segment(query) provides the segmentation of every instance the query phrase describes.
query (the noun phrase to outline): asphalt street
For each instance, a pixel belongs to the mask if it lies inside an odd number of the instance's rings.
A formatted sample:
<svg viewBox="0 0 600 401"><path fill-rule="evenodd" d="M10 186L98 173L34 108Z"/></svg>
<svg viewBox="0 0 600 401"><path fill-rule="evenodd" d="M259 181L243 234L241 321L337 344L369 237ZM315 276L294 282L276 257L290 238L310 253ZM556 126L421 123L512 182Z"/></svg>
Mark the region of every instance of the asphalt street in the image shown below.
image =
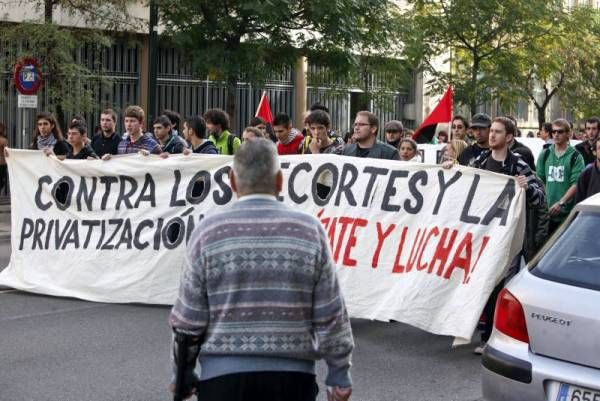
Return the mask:
<svg viewBox="0 0 600 401"><path fill-rule="evenodd" d="M170 374L170 331L167 324L169 308L161 306L105 304L31 294L0 287L0 401L154 401L171 399L166 389ZM354 319L352 323L356 345L353 361L354 394L351 400L362 401L471 401L480 399L480 358L472 354L472 345L451 349L452 338L433 335L401 323L384 323ZM6 266L10 257L10 245L6 237L0 240L0 270ZM320 362L318 369L321 391L318 400L325 400L323 382L326 366Z"/></svg>

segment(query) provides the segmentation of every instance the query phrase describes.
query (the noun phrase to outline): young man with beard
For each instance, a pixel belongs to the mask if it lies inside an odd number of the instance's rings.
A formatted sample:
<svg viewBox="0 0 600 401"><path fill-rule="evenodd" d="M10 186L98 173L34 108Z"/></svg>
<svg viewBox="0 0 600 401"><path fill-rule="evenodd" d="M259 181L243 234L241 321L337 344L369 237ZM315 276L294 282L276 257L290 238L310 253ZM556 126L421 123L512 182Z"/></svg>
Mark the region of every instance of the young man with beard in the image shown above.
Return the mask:
<svg viewBox="0 0 600 401"><path fill-rule="evenodd" d="M101 112L100 121L100 126L101 132L93 136L91 143L91 147L98 156L101 157L108 153L114 155L118 154L118 147L121 137L116 133L117 113L112 109L108 108Z"/></svg>
<svg viewBox="0 0 600 401"><path fill-rule="evenodd" d="M528 212L533 209L542 206L545 201L545 194L534 173L520 155L510 151L509 146L516 133L516 127L510 119L505 117L495 118L489 129L489 149L482 150L481 154L471 163L472 167L478 168L501 174L515 177L518 185L525 190ZM482 344L473 351L478 354L482 353L483 347L491 335L496 299L503 286L503 280L493 291L483 311L484 320L481 338ZM538 228L531 226L526 226L527 238ZM520 256L511 265L511 270L508 275L517 268ZM454 163L446 162L443 166L448 169Z"/></svg>
<svg viewBox="0 0 600 401"><path fill-rule="evenodd" d="M359 111L355 117L353 138L356 142L345 147L342 155L366 158L373 158L395 160L399 160L399 151L393 147L377 140L377 134L379 126L379 121L376 115L368 111Z"/></svg>
<svg viewBox="0 0 600 401"><path fill-rule="evenodd" d="M596 117L592 117L587 120L585 124L585 128L586 140L583 141L575 146L575 149L583 156L584 162L586 166L592 163L596 160L594 153L594 148L595 142L598 137L600 124L600 118Z"/></svg>
<svg viewBox="0 0 600 401"><path fill-rule="evenodd" d="M543 150L538 157L537 166L537 174L543 182L546 189L549 212L551 217L549 229L549 234L553 233L560 225L568 215L574 206L574 197L577 190L577 181L585 167L583 157L569 143L571 131L569 122L564 119L558 119L552 122L552 132L554 140L554 144Z"/></svg>
<svg viewBox="0 0 600 401"><path fill-rule="evenodd" d="M214 143L220 154L225 155L234 155L241 146L241 140L229 131L230 123L229 117L225 111L215 108L206 111L203 117L204 118L209 135L209 140Z"/></svg>
<svg viewBox="0 0 600 401"><path fill-rule="evenodd" d="M460 156L459 161L460 164L466 166L470 165L483 151L489 148L489 137L490 127L492 122L490 117L484 113L479 113L472 116L470 128L475 140Z"/></svg>

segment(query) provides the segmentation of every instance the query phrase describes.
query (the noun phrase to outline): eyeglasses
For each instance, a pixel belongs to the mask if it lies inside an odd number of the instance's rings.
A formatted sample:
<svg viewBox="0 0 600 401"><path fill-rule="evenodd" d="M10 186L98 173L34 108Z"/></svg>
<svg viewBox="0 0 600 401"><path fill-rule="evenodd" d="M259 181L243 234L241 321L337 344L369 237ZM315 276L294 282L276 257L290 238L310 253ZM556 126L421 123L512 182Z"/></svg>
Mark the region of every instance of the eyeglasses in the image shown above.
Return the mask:
<svg viewBox="0 0 600 401"><path fill-rule="evenodd" d="M461 129L466 128L462 125L452 125L451 128L454 129Z"/></svg>
<svg viewBox="0 0 600 401"><path fill-rule="evenodd" d="M564 129L554 129L550 132L553 134L562 134L566 133L566 130Z"/></svg>
<svg viewBox="0 0 600 401"><path fill-rule="evenodd" d="M366 123L354 123L353 126L354 128L366 126L370 126L372 124Z"/></svg>

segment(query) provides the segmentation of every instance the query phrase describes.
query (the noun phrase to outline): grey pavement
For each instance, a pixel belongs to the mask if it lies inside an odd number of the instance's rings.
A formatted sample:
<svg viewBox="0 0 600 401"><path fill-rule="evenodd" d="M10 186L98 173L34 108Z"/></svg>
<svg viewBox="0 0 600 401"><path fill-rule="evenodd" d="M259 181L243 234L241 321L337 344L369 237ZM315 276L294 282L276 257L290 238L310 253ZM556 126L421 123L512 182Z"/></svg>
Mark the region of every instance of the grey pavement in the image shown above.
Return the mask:
<svg viewBox="0 0 600 401"><path fill-rule="evenodd" d="M0 287L0 401L137 401L170 400L166 388L170 375L170 331L167 324L169 308L160 306L92 303L80 300L36 295ZM452 338L433 335L401 323L385 323L353 319L352 324L356 345L353 361L354 392L351 400L362 401L472 401L481 399L480 378L480 358L472 354L472 345L451 349ZM6 266L10 255L10 238L1 234L7 228L5 216L0 212L0 271ZM325 401L323 380L326 370L324 363L319 363L317 371L320 383L319 401Z"/></svg>
<svg viewBox="0 0 600 401"><path fill-rule="evenodd" d="M10 219L10 204L4 204L0 203L0 241L10 241L10 228L11 224Z"/></svg>

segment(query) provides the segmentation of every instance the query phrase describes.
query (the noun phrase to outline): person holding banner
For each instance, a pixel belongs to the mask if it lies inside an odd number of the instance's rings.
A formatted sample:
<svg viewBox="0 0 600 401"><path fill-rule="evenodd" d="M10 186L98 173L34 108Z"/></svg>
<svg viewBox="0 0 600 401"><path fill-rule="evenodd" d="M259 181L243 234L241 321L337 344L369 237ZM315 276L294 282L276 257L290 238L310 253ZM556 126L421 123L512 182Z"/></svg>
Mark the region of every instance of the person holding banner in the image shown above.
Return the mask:
<svg viewBox="0 0 600 401"><path fill-rule="evenodd" d="M511 119L504 117L497 117L493 121L489 130L489 150L485 150L471 163L472 167L478 168L497 173L515 177L517 185L526 191L527 208L537 207L545 203L545 194L536 176L521 156L510 151L509 145L516 134L516 127ZM483 329L481 335L482 345L475 348L474 353L482 354L484 347L492 332L496 300L497 296L504 285L505 278L495 287L483 311ZM511 265L507 277L511 276L519 266L520 258L520 253ZM448 169L454 163L446 162L443 166ZM532 230L534 227L526 227L526 230Z"/></svg>
<svg viewBox="0 0 600 401"><path fill-rule="evenodd" d="M315 361L323 358L329 367L325 383L328 387L328 399L344 401L350 397L352 384L350 375L351 357L354 344L349 318L341 292L326 233L321 223L315 217L291 208L278 201L277 196L283 188L283 177L275 145L267 139L245 141L234 157L229 181L239 200L232 207L207 216L192 234L187 247L179 293L171 312L169 322L177 337L189 336L188 349L187 365L177 358L178 352L174 352L174 365L186 365L185 371L178 370L177 375L186 379L182 385L190 395L194 388L202 401L263 400L315 401L318 391L315 375ZM199 381L195 377L195 363L201 366ZM174 351L181 351L174 343Z"/></svg>
<svg viewBox="0 0 600 401"><path fill-rule="evenodd" d="M70 159L83 160L94 160L99 158L89 144L87 144L87 128L84 123L77 120L75 120L69 125L68 135L67 137L70 148L67 155L59 155L56 157L60 160ZM55 155L51 148L45 148L44 153L48 156Z"/></svg>
<svg viewBox="0 0 600 401"><path fill-rule="evenodd" d="M353 138L355 139L355 143L345 147L343 155L366 158L373 158L395 160L399 160L399 153L397 149L389 145L377 140L377 134L379 126L379 120L376 115L368 111L359 111L355 117Z"/></svg>
<svg viewBox="0 0 600 401"><path fill-rule="evenodd" d="M152 154L161 155L162 149L158 143L150 133L143 133L143 127L145 116L145 111L139 106L134 105L126 108L124 115L124 121L126 133L119 143L117 153L118 155L140 153L146 155ZM111 157L111 153L106 153L101 160L109 160Z"/></svg>
<svg viewBox="0 0 600 401"><path fill-rule="evenodd" d="M94 151L99 157L103 157L107 153L115 155L118 153L118 148L121 138L116 132L117 114L113 109L107 108L101 112L100 119L100 132L94 135L91 141L91 145Z"/></svg>
<svg viewBox="0 0 600 401"><path fill-rule="evenodd" d="M42 150L47 148L51 149L54 154L62 156L66 156L69 150L69 145L64 139L62 132L54 115L48 112L40 112L36 118L36 129L30 148L32 150Z"/></svg>
<svg viewBox="0 0 600 401"><path fill-rule="evenodd" d="M171 154L181 154L188 146L187 142L180 136L173 131L171 121L167 115L161 115L154 120L153 125L154 137L160 145L163 151L161 156L165 157Z"/></svg>

